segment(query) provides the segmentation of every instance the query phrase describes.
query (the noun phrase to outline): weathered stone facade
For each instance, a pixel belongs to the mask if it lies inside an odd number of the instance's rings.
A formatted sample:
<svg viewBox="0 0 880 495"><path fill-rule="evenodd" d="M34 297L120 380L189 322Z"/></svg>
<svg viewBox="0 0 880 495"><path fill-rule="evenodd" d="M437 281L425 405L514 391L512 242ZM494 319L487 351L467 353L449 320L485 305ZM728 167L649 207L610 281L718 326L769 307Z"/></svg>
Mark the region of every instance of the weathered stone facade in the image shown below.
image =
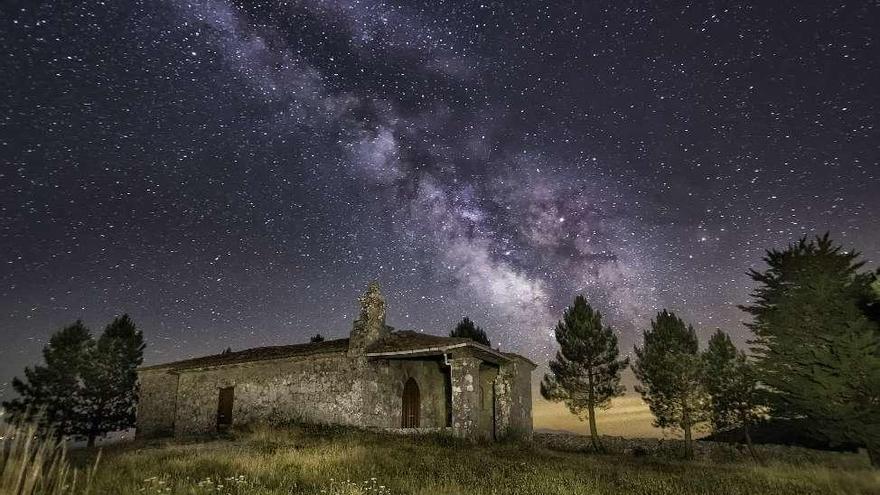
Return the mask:
<svg viewBox="0 0 880 495"><path fill-rule="evenodd" d="M530 437L532 429L531 404L531 372L535 365L523 357L490 349L467 339L439 337L411 332L395 332L384 323L384 301L376 285L371 285L362 301L361 317L354 323L351 338L318 343L253 349L143 368L139 371L140 391L137 424L138 436L193 435L217 432L223 404L218 398L220 389L232 388L231 423L237 425L259 422L280 423L295 421L348 425L371 428L398 429L405 425L428 431L448 431L461 437L491 439L513 435ZM411 378L417 385L417 394L405 396L404 386ZM402 416L408 400L411 413L407 422Z"/></svg>

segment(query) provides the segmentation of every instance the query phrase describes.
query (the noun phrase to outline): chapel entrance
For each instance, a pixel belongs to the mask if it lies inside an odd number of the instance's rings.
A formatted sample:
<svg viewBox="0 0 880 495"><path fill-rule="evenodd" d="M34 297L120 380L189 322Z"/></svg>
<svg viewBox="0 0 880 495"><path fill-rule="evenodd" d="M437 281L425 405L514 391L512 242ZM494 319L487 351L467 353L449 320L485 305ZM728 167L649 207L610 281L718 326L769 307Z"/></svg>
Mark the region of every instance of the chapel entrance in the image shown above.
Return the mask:
<svg viewBox="0 0 880 495"><path fill-rule="evenodd" d="M481 364L479 374L480 378L479 393L479 426L480 434L484 439L495 440L497 437L497 427L496 420L497 416L495 387L498 375L498 367Z"/></svg>
<svg viewBox="0 0 880 495"><path fill-rule="evenodd" d="M219 389L217 416L217 431L226 431L232 424L232 417L234 397L234 387L225 387Z"/></svg>
<svg viewBox="0 0 880 495"><path fill-rule="evenodd" d="M420 396L418 384L413 378L409 378L404 386L402 400L402 422L401 426L404 428L419 428Z"/></svg>

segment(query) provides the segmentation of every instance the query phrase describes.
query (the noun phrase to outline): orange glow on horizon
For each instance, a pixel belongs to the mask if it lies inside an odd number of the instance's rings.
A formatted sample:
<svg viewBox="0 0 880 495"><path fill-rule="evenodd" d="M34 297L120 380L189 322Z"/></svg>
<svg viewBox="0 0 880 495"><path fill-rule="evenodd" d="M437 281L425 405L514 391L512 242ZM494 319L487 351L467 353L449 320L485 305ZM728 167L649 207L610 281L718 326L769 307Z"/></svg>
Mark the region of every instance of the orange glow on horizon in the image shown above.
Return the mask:
<svg viewBox="0 0 880 495"><path fill-rule="evenodd" d="M628 437L668 438L676 436L674 432L663 430L652 425L652 416L646 403L637 395L627 395L613 399L610 409L597 411L597 428L600 435ZM571 413L564 404L549 402L538 395L533 398L533 415L534 427L536 431L545 430L565 431L585 435L589 434L588 424Z"/></svg>

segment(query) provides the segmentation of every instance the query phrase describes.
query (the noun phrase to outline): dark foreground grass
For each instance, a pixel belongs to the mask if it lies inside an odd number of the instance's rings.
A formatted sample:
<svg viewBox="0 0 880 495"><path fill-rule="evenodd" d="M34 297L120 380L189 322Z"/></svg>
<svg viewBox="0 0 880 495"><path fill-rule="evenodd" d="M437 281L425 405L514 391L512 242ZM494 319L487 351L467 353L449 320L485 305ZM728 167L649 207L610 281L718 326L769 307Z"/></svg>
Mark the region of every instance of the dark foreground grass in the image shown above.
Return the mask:
<svg viewBox="0 0 880 495"><path fill-rule="evenodd" d="M792 465L777 460L762 468L747 463L714 464L624 456L558 452L520 444L470 445L443 438L398 437L344 429L296 427L281 429L258 429L228 438L194 443L158 443L134 444L106 449L91 493L254 494L471 494L714 494L846 494L880 494L880 476L854 455L832 465ZM78 462L88 466L88 455L81 455Z"/></svg>

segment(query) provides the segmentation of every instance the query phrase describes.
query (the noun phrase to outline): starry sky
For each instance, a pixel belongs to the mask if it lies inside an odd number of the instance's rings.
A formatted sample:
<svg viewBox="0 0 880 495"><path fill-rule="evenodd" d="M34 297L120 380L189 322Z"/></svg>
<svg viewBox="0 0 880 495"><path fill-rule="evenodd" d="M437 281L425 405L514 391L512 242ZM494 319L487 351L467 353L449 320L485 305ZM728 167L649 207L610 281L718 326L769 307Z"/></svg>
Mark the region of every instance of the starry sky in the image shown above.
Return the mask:
<svg viewBox="0 0 880 495"><path fill-rule="evenodd" d="M127 311L146 334L146 363L257 346L303 342L318 331L328 337L346 337L358 309L356 298L373 278L381 281L388 303L389 325L444 335L465 314L485 328L494 344L544 363L553 351L552 325L575 294L584 293L618 330L623 351L628 354L655 311L669 307L693 323L704 340L718 326L745 343L744 314L734 306L749 301L751 267L760 268L763 250L826 231L876 265L880 252L880 161L878 41L880 6L876 1L682 2L401 2L364 0L176 0L51 2L5 0L0 12L0 395L8 394L11 377L35 362L50 333L80 317L97 332L115 315Z"/></svg>

